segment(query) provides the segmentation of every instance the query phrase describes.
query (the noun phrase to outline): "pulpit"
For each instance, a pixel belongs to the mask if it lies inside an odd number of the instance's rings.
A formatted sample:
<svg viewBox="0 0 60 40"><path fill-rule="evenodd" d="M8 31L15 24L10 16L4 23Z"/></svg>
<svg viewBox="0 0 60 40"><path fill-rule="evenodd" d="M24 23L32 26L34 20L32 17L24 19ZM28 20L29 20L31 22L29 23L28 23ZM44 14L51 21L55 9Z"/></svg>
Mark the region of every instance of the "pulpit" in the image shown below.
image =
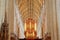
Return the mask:
<svg viewBox="0 0 60 40"><path fill-rule="evenodd" d="M9 35L8 34L8 29L9 31L7 20L7 16L5 11L5 16L4 21L1 26L1 40L8 40Z"/></svg>

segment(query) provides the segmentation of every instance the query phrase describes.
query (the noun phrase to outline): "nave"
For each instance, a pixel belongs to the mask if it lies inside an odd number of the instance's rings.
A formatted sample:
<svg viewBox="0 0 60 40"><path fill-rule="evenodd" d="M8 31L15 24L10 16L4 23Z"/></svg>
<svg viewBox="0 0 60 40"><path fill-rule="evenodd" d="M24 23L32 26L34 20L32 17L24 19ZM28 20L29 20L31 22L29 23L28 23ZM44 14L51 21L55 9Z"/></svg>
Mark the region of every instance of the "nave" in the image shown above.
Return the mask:
<svg viewBox="0 0 60 40"><path fill-rule="evenodd" d="M57 12L56 8L57 10L56 6L56 2L55 4L56 0L1 0L0 3L0 40L59 40L60 34L59 36L59 31L60 27L58 26L59 22L58 19L60 18L56 15L60 12L57 13L56 10Z"/></svg>

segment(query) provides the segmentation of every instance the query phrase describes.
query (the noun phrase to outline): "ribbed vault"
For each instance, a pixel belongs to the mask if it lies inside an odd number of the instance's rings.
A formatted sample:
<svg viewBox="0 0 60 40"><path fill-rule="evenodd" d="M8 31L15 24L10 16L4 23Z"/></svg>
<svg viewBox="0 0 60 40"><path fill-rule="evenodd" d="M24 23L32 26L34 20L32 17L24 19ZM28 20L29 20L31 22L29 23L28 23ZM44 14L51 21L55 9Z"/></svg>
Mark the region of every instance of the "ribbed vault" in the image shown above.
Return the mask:
<svg viewBox="0 0 60 40"><path fill-rule="evenodd" d="M37 21L41 13L41 9L43 5L43 2L45 1L41 0L16 0L16 2L18 6L20 12L22 16L21 16L24 22L26 20L29 18L30 18Z"/></svg>

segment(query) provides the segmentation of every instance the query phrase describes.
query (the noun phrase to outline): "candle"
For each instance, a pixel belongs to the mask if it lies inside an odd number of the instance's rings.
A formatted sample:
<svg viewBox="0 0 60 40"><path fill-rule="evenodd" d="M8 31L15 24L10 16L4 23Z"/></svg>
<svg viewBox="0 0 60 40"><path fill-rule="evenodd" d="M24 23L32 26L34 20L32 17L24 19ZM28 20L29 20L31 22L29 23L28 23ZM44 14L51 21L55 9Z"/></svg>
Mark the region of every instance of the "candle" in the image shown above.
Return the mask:
<svg viewBox="0 0 60 40"><path fill-rule="evenodd" d="M26 21L25 23L25 32L26 30Z"/></svg>
<svg viewBox="0 0 60 40"><path fill-rule="evenodd" d="M31 28L31 21L30 23L30 30Z"/></svg>
<svg viewBox="0 0 60 40"><path fill-rule="evenodd" d="M36 22L35 24L35 32L36 30Z"/></svg>

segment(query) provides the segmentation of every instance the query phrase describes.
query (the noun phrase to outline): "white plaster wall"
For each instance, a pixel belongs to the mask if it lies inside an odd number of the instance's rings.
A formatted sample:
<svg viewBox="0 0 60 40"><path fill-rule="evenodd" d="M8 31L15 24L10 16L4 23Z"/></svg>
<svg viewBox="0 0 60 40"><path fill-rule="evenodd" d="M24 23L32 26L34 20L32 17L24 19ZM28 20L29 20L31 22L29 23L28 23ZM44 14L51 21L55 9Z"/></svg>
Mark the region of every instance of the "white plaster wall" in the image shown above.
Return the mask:
<svg viewBox="0 0 60 40"><path fill-rule="evenodd" d="M23 22L21 18L21 16L19 12L19 10L15 2L14 6L15 4L14 8L15 6L15 12L16 10L15 16L16 14L17 24L18 24L20 33L18 34L20 34L19 37L21 39L25 38L24 33L24 27ZM16 28L15 27L15 29L16 29Z"/></svg>
<svg viewBox="0 0 60 40"><path fill-rule="evenodd" d="M58 30L59 34L58 32L59 36L59 40L60 40L60 0L56 0L56 1L57 13L58 25Z"/></svg>

